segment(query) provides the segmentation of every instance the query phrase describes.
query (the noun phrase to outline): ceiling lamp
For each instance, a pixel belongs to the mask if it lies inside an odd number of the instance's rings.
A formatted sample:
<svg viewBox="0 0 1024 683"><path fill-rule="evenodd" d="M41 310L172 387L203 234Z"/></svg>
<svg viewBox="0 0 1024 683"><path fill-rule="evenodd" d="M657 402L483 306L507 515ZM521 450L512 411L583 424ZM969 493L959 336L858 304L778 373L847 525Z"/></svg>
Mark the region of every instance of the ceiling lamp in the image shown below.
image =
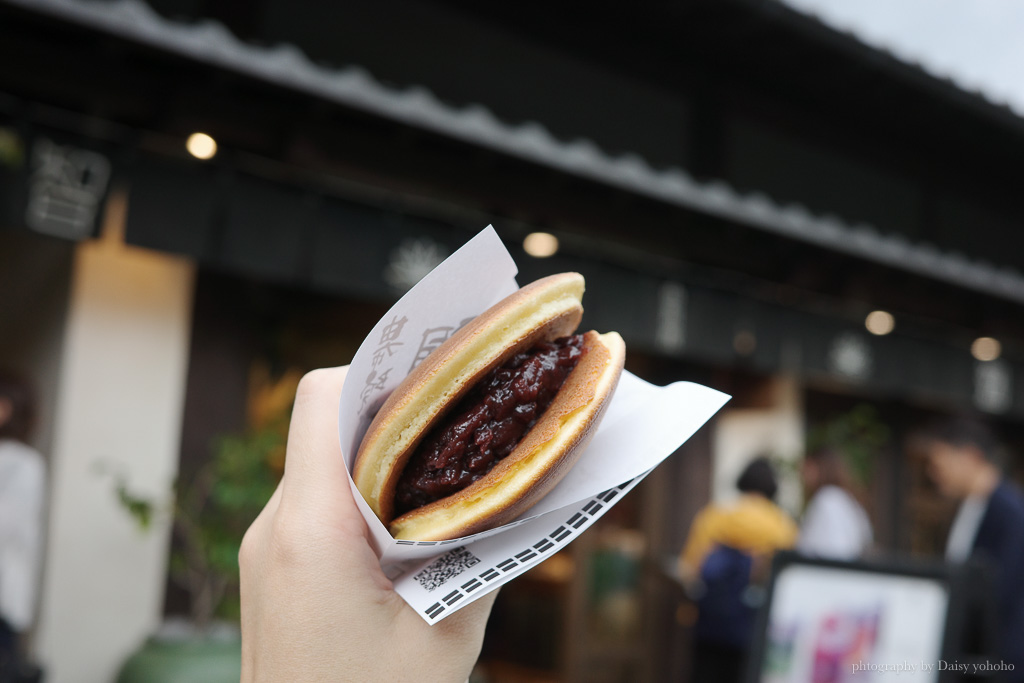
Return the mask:
<svg viewBox="0 0 1024 683"><path fill-rule="evenodd" d="M881 336L889 334L894 330L895 322L894 317L891 313L881 310L875 310L868 314L865 320L865 327L872 334Z"/></svg>
<svg viewBox="0 0 1024 683"><path fill-rule="evenodd" d="M975 359L982 361L990 361L998 359L1001 354L1001 345L999 341L991 337L980 337L975 339L971 346L971 352Z"/></svg>
<svg viewBox="0 0 1024 683"><path fill-rule="evenodd" d="M523 243L523 249L529 255L538 258L545 258L554 255L559 250L559 241L554 235L544 232L534 232L526 236Z"/></svg>
<svg viewBox="0 0 1024 683"><path fill-rule="evenodd" d="M193 132L187 139L186 144L186 148L189 153L196 158L203 160L211 159L217 152L217 143L210 135L200 132Z"/></svg>

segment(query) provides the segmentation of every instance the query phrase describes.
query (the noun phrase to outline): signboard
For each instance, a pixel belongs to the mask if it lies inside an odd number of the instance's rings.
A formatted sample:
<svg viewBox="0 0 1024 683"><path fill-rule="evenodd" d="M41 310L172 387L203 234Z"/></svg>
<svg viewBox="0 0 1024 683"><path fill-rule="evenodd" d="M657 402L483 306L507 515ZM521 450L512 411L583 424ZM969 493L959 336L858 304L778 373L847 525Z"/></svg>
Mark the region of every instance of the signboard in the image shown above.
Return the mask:
<svg viewBox="0 0 1024 683"><path fill-rule="evenodd" d="M29 156L27 199L24 216L24 223L34 231L67 239L80 240L94 235L111 176L111 163L106 155L72 144L61 144L42 134L34 139Z"/></svg>
<svg viewBox="0 0 1024 683"><path fill-rule="evenodd" d="M809 558L788 552L776 555L766 601L760 612L745 683L856 683L888 680L890 676L906 676L908 680L948 683L973 666L976 673L991 662L995 638L989 567L972 563L956 565L903 561L865 561L847 562Z"/></svg>
<svg viewBox="0 0 1024 683"><path fill-rule="evenodd" d="M16 126L0 126L0 217L4 228L26 228L37 233L77 241L96 235L112 177L112 162L108 154L97 150L93 145L44 132L27 133Z"/></svg>

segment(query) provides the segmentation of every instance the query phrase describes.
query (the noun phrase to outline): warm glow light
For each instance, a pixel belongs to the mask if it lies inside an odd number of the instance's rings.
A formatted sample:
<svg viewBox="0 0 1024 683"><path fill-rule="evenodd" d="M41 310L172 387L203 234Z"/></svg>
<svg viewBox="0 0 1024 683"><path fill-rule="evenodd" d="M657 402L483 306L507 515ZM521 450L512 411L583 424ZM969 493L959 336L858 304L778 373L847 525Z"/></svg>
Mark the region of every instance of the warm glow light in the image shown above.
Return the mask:
<svg viewBox="0 0 1024 683"><path fill-rule="evenodd" d="M895 321L893 315L888 312L880 310L870 312L865 320L865 326L870 333L877 335L886 335L892 332L895 325Z"/></svg>
<svg viewBox="0 0 1024 683"><path fill-rule="evenodd" d="M195 132L190 135L186 142L186 148L190 154L199 159L206 160L211 159L217 152L217 143L210 135L199 132Z"/></svg>
<svg viewBox="0 0 1024 683"><path fill-rule="evenodd" d="M979 337L972 342L971 350L973 357L980 361L989 361L996 360L1001 354L1001 345L998 340L990 337Z"/></svg>
<svg viewBox="0 0 1024 683"><path fill-rule="evenodd" d="M524 239L523 248L529 255L539 258L543 258L552 256L558 251L559 245L558 239L553 235L549 233L540 232L531 233Z"/></svg>

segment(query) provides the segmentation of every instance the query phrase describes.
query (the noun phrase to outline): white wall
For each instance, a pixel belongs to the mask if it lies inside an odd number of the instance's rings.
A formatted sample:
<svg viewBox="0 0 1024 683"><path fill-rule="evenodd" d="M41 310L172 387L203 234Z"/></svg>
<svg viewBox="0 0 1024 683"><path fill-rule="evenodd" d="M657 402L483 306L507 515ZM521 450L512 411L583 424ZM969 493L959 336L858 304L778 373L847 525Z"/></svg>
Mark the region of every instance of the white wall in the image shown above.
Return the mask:
<svg viewBox="0 0 1024 683"><path fill-rule="evenodd" d="M713 441L713 478L712 497L715 502L724 503L735 499L738 495L735 485L737 478L750 460L757 455L765 455L782 460L789 465L776 468L780 485L777 501L783 508L795 514L801 510L802 498L796 466L803 454L805 429L803 409L799 384L794 377L779 377L772 380L770 405L763 408L724 409L716 419Z"/></svg>
<svg viewBox="0 0 1024 683"><path fill-rule="evenodd" d="M123 245L122 235L126 205L123 193L116 193L109 202L102 239L81 244L76 252L59 382L52 453L50 526L41 615L36 644L37 654L48 670L48 683L109 683L121 662L159 624L165 580L169 527L164 517L147 533L140 531L116 501L112 479L97 472L97 463L113 463L124 471L134 492L166 499L176 471L190 329L194 266L189 261Z"/></svg>

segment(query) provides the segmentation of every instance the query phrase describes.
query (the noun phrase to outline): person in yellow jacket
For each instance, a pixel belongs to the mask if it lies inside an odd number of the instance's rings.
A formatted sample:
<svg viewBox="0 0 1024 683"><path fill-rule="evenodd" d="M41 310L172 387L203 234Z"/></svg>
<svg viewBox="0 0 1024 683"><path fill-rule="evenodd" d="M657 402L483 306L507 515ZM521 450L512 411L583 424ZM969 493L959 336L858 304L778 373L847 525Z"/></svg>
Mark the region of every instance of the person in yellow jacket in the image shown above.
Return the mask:
<svg viewBox="0 0 1024 683"><path fill-rule="evenodd" d="M693 522L680 559L680 572L684 580L696 577L708 553L717 545L725 545L749 552L757 556L770 556L775 550L794 548L800 531L794 520L773 501L777 490L777 482L773 469L766 458L758 457L749 463L738 478L736 486L741 493L740 498L730 505L709 504L698 513Z"/></svg>
<svg viewBox="0 0 1024 683"><path fill-rule="evenodd" d="M729 505L709 505L699 512L693 521L687 541L680 556L680 573L689 591L697 600L699 613L696 624L693 681L739 681L743 674L746 655L752 637L754 608L749 599L751 579L765 572L774 551L794 547L800 531L793 519L773 502L778 487L774 471L766 458L758 457L748 464L736 482L741 495L737 501Z"/></svg>

